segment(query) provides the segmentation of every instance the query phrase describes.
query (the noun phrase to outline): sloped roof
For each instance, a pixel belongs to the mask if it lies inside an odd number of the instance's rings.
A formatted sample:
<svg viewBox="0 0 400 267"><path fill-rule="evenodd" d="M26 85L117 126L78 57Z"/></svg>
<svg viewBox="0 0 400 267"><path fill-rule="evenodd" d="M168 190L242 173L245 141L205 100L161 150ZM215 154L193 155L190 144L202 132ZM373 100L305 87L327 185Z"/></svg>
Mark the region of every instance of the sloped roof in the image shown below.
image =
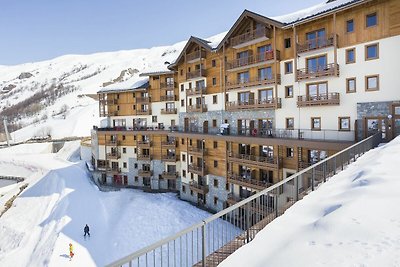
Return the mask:
<svg viewBox="0 0 400 267"><path fill-rule="evenodd" d="M122 92L141 91L149 88L149 79L147 78L145 78L143 79L138 80L131 85L126 87L118 87L117 85L110 87L104 88L100 90L96 93L101 93L118 92Z"/></svg>
<svg viewBox="0 0 400 267"><path fill-rule="evenodd" d="M156 76L168 74L174 74L174 71L168 70L166 71L158 71L144 72L139 74L139 77L152 76Z"/></svg>

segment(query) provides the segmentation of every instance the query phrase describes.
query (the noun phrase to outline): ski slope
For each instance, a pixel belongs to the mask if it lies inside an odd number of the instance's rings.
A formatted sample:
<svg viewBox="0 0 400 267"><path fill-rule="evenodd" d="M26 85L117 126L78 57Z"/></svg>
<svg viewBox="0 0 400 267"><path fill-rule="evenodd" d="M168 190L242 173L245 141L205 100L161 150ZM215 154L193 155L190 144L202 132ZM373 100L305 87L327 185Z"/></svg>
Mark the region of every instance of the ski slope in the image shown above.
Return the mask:
<svg viewBox="0 0 400 267"><path fill-rule="evenodd" d="M332 178L326 183L287 210L284 215L278 218L268 225L248 244L237 251L220 264L221 267L231 267L302 266L310 267L315 266L375 266L379 267L400 266L400 177L399 173L400 159L400 136L390 143L370 151L358 159L345 170Z"/></svg>
<svg viewBox="0 0 400 267"><path fill-rule="evenodd" d="M112 192L102 192L90 181L84 162L78 160L76 153L80 142L70 142L58 154L51 154L51 144L27 144L0 150L0 175L17 175L26 177L25 183L30 184L15 201L12 207L0 218L0 266L58 266L102 266L175 233L205 218L210 214L178 199L175 194L151 194L129 189ZM22 183L9 187L0 199L1 208L10 197L18 192ZM91 238L86 240L83 236L83 228L86 223L90 226ZM74 244L74 258L70 262L68 243Z"/></svg>

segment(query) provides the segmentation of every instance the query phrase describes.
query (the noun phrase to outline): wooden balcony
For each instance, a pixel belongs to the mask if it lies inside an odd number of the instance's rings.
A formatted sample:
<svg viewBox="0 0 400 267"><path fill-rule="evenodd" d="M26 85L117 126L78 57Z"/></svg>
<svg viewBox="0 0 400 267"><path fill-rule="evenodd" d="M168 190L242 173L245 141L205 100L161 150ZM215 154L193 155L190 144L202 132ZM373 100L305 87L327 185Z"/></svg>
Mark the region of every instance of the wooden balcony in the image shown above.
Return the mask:
<svg viewBox="0 0 400 267"><path fill-rule="evenodd" d="M207 173L207 168L204 166L199 166L192 164L191 163L188 167L188 171L192 173L199 174L197 175L205 176Z"/></svg>
<svg viewBox="0 0 400 267"><path fill-rule="evenodd" d="M140 141L137 141L137 147L144 148L150 148L152 146L152 142L149 140L144 140Z"/></svg>
<svg viewBox="0 0 400 267"><path fill-rule="evenodd" d="M161 157L161 161L164 162L176 162L177 160L177 156L175 155L162 155Z"/></svg>
<svg viewBox="0 0 400 267"><path fill-rule="evenodd" d="M98 165L97 168L98 171L110 171L111 169L111 167L107 165Z"/></svg>
<svg viewBox="0 0 400 267"><path fill-rule="evenodd" d="M110 152L112 153L107 153L106 155L108 159L119 159L121 156L120 152Z"/></svg>
<svg viewBox="0 0 400 267"><path fill-rule="evenodd" d="M236 49L253 44L266 40L270 37L271 33L271 31L264 27L262 28L256 29L234 37L230 38L230 42L232 47Z"/></svg>
<svg viewBox="0 0 400 267"><path fill-rule="evenodd" d="M194 191L204 195L208 193L209 189L208 185L203 182L203 184L199 184L198 182L194 181L190 181L189 184L189 188Z"/></svg>
<svg viewBox="0 0 400 267"><path fill-rule="evenodd" d="M160 96L160 101L177 101L177 96L175 95L164 95Z"/></svg>
<svg viewBox="0 0 400 267"><path fill-rule="evenodd" d="M179 173L177 172L169 172L163 171L161 175L162 178L165 179L177 179L179 177Z"/></svg>
<svg viewBox="0 0 400 267"><path fill-rule="evenodd" d="M175 139L173 139L171 140L162 141L161 143L161 146L164 148L176 148L176 146L177 144Z"/></svg>
<svg viewBox="0 0 400 267"><path fill-rule="evenodd" d="M160 89L165 90L171 90L175 89L176 86L175 82L160 82Z"/></svg>
<svg viewBox="0 0 400 267"><path fill-rule="evenodd" d="M117 174L121 173L121 168L117 167L112 167L106 171L112 174Z"/></svg>
<svg viewBox="0 0 400 267"><path fill-rule="evenodd" d="M189 96L197 95L206 94L206 89L208 88L204 87L194 87L196 88L192 88L186 89L186 95Z"/></svg>
<svg viewBox="0 0 400 267"><path fill-rule="evenodd" d="M114 105L118 104L118 99L101 99L98 101L102 104L109 105Z"/></svg>
<svg viewBox="0 0 400 267"><path fill-rule="evenodd" d="M333 46L335 45L334 40L335 40L334 35L330 35L332 36L326 37L326 36L313 39L307 40L303 43L297 44L297 53L302 53L310 51L312 51L324 48Z"/></svg>
<svg viewBox="0 0 400 267"><path fill-rule="evenodd" d="M199 69L186 73L186 78L187 80L194 79L202 77L206 77L206 70L204 69Z"/></svg>
<svg viewBox="0 0 400 267"><path fill-rule="evenodd" d="M329 94L313 95L315 96L309 95L298 96L297 103L297 107L319 106L328 105L340 105L340 94L338 93L327 93Z"/></svg>
<svg viewBox="0 0 400 267"><path fill-rule="evenodd" d="M207 105L205 104L194 104L196 105L187 106L187 112L207 112Z"/></svg>
<svg viewBox="0 0 400 267"><path fill-rule="evenodd" d="M206 58L206 51L201 50L197 50L199 51L196 51L186 55L187 64L188 63L193 63L205 58Z"/></svg>
<svg viewBox="0 0 400 267"><path fill-rule="evenodd" d="M275 98L273 99L267 100L261 101L263 100L250 100L245 102L243 101L238 101L228 102L226 108L229 111L241 110L246 109L276 109L281 108L281 99L279 98Z"/></svg>
<svg viewBox="0 0 400 267"><path fill-rule="evenodd" d="M117 140L106 140L106 142L105 142L107 146L119 146L121 142Z"/></svg>
<svg viewBox="0 0 400 267"><path fill-rule="evenodd" d="M138 160L149 161L152 159L151 155L146 155L141 154L137 155L137 158Z"/></svg>
<svg viewBox="0 0 400 267"><path fill-rule="evenodd" d="M272 185L272 184L267 182L249 178L244 178L241 176L235 173L229 172L228 175L228 182L242 186L247 187L249 187L258 190L262 190Z"/></svg>
<svg viewBox="0 0 400 267"><path fill-rule="evenodd" d="M299 69L297 71L297 80L313 79L316 78L331 76L339 76L339 65L335 63L331 63L324 66L319 66L318 68L314 69L307 68Z"/></svg>
<svg viewBox="0 0 400 267"><path fill-rule="evenodd" d="M248 56L248 57L227 61L226 66L227 71L231 71L248 68L256 66L261 64L265 64L268 62L276 60L280 60L280 52L278 49L275 54L273 50L264 53L253 55Z"/></svg>
<svg viewBox="0 0 400 267"><path fill-rule="evenodd" d="M232 162L252 167L270 170L271 169L276 170L274 169L279 169L280 162L277 157L267 157L241 154L230 152L228 154L228 162Z"/></svg>
<svg viewBox="0 0 400 267"><path fill-rule="evenodd" d="M140 169L138 172L138 176L143 177L151 177L153 174L154 173L150 170L146 170Z"/></svg>
<svg viewBox="0 0 400 267"><path fill-rule="evenodd" d="M145 110L136 110L136 115L150 115L152 114L152 110L151 109L147 109Z"/></svg>
<svg viewBox="0 0 400 267"><path fill-rule="evenodd" d="M227 82L226 86L227 90L242 89L259 86L266 86L270 85L279 84L281 83L281 75L279 74L278 73L276 81L273 74L271 79L262 79L258 78L241 81L240 80Z"/></svg>
<svg viewBox="0 0 400 267"><path fill-rule="evenodd" d="M177 108L170 108L168 109L161 109L161 114L167 115L168 114L177 114Z"/></svg>
<svg viewBox="0 0 400 267"><path fill-rule="evenodd" d="M205 148L189 147L188 148L188 153L194 155L205 156L207 153L207 149Z"/></svg>
<svg viewBox="0 0 400 267"><path fill-rule="evenodd" d="M149 97L139 97L137 98L136 99L136 103L149 103L151 102L151 98Z"/></svg>

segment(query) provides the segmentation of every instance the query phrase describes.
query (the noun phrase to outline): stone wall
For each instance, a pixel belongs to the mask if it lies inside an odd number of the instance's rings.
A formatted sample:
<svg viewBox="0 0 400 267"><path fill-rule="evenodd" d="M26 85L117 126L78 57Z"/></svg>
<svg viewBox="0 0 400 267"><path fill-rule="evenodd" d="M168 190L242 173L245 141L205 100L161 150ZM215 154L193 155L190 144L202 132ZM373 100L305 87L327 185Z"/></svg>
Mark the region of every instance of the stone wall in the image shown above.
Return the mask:
<svg viewBox="0 0 400 267"><path fill-rule="evenodd" d="M206 207L212 210L217 212L223 210L224 208L224 203L226 202L227 198L228 192L225 187L226 187L226 178L224 177L217 176L211 175L206 176L208 177L209 192L207 195ZM218 182L218 187L214 187L214 182L215 178ZM215 206L214 201L214 197L218 198L217 204Z"/></svg>

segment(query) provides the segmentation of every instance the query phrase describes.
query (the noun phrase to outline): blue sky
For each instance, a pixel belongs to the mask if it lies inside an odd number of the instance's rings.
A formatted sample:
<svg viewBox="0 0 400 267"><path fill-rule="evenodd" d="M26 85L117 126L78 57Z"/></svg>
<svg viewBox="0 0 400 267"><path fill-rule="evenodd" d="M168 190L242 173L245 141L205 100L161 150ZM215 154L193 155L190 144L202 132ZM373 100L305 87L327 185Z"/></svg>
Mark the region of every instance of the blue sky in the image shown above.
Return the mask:
<svg viewBox="0 0 400 267"><path fill-rule="evenodd" d="M288 13L320 3L324 0L204 0L198 1L186 0L40 0L0 0L0 65L12 65L49 59L66 54L87 54L97 52L123 50L173 44L186 39L192 35L205 38L219 33L228 30L244 9L248 9L269 16L274 16Z"/></svg>

